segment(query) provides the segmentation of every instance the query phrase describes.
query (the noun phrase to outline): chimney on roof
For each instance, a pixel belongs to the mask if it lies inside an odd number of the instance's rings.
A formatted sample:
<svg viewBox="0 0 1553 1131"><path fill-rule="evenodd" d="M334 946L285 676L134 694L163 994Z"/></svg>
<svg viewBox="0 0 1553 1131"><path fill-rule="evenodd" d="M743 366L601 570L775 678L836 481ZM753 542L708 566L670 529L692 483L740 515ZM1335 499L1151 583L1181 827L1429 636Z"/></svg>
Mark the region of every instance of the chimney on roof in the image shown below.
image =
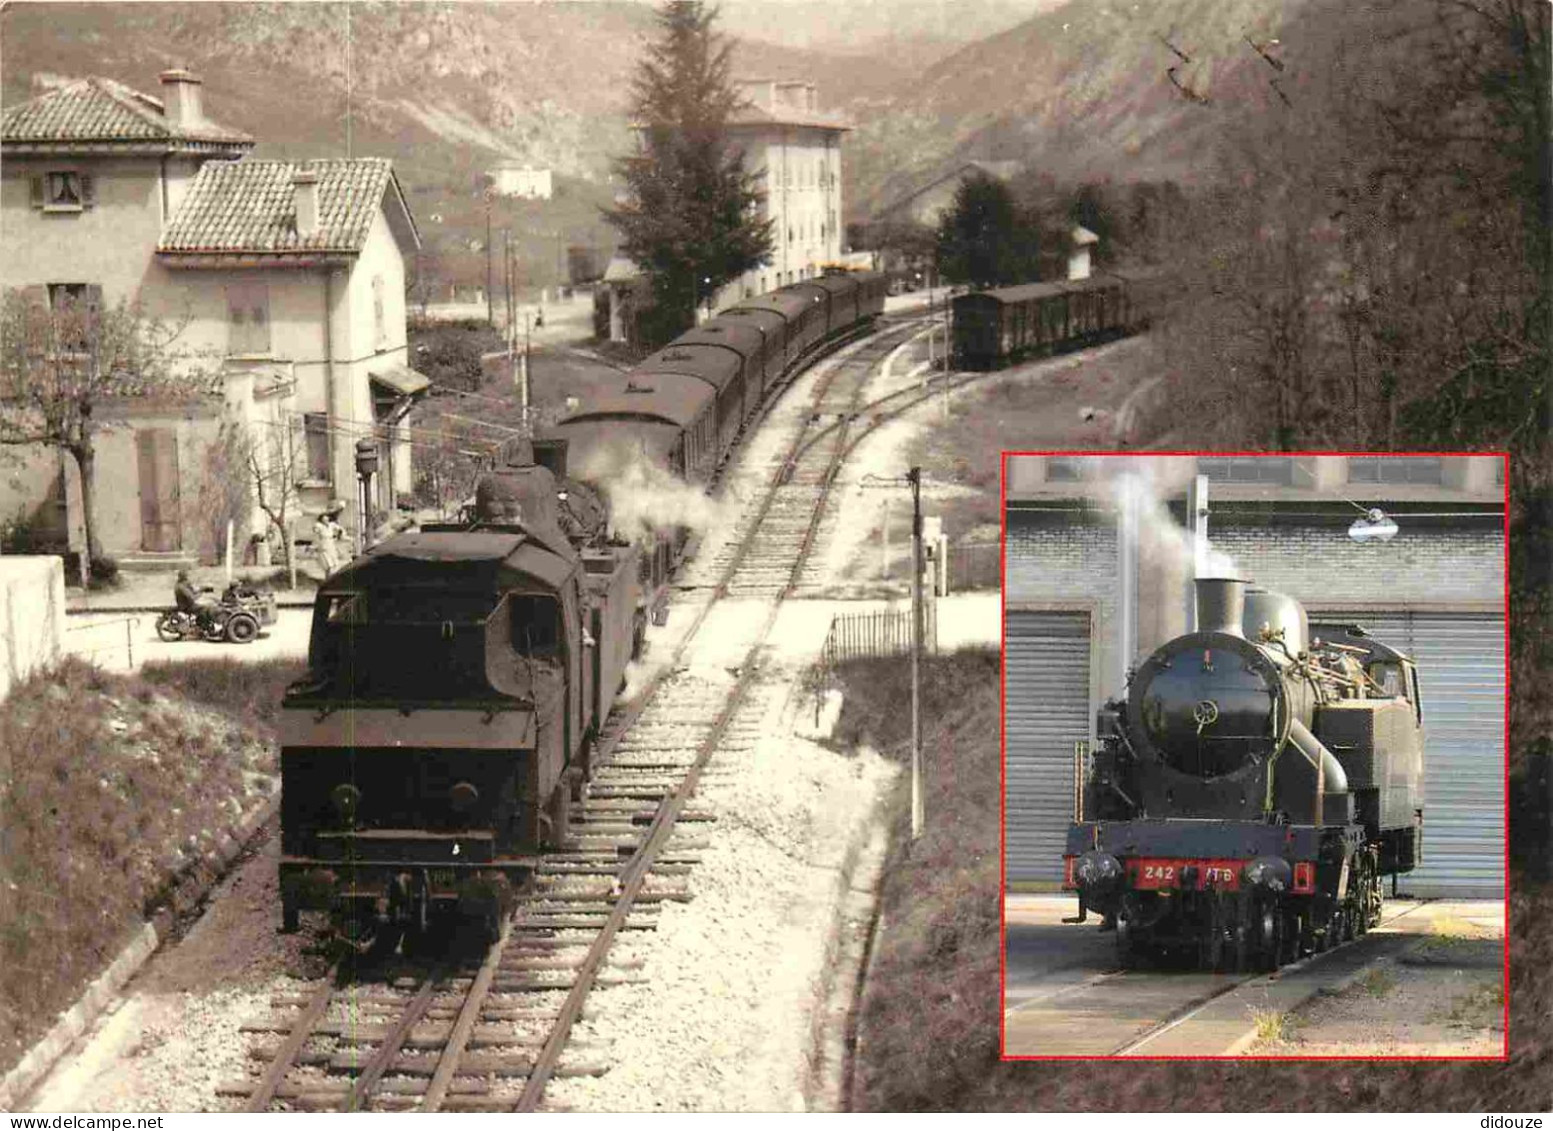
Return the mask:
<svg viewBox="0 0 1553 1131"><path fill-rule="evenodd" d="M305 237L313 235L318 229L319 219L318 198L318 173L305 169L297 171L293 176L292 181L294 192L296 215L296 225L298 234Z"/></svg>
<svg viewBox="0 0 1553 1131"><path fill-rule="evenodd" d="M203 122L201 98L201 80L189 71L178 68L162 72L159 76L162 87L165 114L170 123L180 126L192 126Z"/></svg>

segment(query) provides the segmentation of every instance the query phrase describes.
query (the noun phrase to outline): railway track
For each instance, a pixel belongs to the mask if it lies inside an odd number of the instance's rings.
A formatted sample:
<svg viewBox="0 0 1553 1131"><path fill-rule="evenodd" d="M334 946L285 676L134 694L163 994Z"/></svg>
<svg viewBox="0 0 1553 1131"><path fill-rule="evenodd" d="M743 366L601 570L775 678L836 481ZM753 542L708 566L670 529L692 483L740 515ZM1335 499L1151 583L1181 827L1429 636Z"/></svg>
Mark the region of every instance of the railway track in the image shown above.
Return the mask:
<svg viewBox="0 0 1553 1131"><path fill-rule="evenodd" d="M716 581L698 607L670 662L634 705L612 716L598 745L598 767L564 850L545 858L532 891L485 952L455 953L424 965L389 959L376 969L339 964L307 992L276 996L271 1014L243 1026L256 1037L257 1075L222 1087L221 1094L251 1110L535 1110L552 1077L606 1071L608 1051L569 1040L593 987L639 980L635 959L614 953L616 939L653 930L663 902L690 899L685 877L702 845L694 829L716 817L690 801L717 752L752 748L765 707L758 656L812 552L835 474L855 443L882 418L856 423L865 392L885 357L918 330L909 322L844 348L821 373L766 489L742 517L731 550L715 558ZM699 636L714 641L726 662L684 670L677 662ZM896 413L909 406L897 394L890 399Z"/></svg>

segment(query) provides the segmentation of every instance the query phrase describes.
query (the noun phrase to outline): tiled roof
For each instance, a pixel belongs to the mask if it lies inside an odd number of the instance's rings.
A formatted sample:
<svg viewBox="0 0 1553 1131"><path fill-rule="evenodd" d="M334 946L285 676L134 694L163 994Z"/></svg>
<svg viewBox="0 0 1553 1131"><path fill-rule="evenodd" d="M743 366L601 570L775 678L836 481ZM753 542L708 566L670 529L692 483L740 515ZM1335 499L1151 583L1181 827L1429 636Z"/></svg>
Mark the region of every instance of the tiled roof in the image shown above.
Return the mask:
<svg viewBox="0 0 1553 1131"><path fill-rule="evenodd" d="M176 124L167 119L162 101L107 78L88 77L4 110L0 137L5 145L67 145L75 143L142 144L191 142L250 147L255 143L251 135L208 121L192 124Z"/></svg>
<svg viewBox="0 0 1553 1131"><path fill-rule="evenodd" d="M158 245L158 253L239 253L262 254L334 252L356 253L362 250L374 218L390 185L398 191L389 160L380 157L289 162L240 160L207 162L200 170ZM314 233L305 237L298 233L293 176L304 170L317 174L318 225Z"/></svg>

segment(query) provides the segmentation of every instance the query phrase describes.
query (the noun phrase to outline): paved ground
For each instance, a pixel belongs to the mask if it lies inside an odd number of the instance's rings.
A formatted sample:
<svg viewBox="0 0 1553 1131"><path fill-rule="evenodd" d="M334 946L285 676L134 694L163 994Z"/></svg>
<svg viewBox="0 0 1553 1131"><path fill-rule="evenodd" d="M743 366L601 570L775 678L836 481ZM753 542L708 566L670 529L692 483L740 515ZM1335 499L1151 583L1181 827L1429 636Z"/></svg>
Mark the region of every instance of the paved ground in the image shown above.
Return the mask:
<svg viewBox="0 0 1553 1131"><path fill-rule="evenodd" d="M1276 975L1253 977L1165 971L1118 971L1113 934L1099 932L1096 916L1082 926L1060 922L1077 911L1072 895L1011 895L1006 899L1005 1056L1100 1055L1239 1055L1253 1043L1256 1014L1289 1013L1320 992L1350 981L1374 964L1437 938L1464 930L1503 941L1504 907L1502 901L1388 900L1383 924L1357 943L1285 968Z"/></svg>

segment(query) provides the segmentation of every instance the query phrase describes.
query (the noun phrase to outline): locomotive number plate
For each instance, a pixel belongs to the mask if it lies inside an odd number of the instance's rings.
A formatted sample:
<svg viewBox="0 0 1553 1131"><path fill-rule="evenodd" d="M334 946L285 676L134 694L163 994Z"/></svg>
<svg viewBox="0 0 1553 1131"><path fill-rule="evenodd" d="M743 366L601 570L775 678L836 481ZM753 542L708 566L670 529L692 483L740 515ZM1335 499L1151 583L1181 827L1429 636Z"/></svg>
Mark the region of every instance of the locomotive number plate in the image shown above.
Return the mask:
<svg viewBox="0 0 1553 1131"><path fill-rule="evenodd" d="M1180 888L1184 886L1184 871L1189 867L1195 870L1195 881L1191 886L1193 890L1216 889L1230 891L1238 890L1240 871L1243 861L1203 859L1139 859L1126 864L1129 877L1133 888L1151 890Z"/></svg>

